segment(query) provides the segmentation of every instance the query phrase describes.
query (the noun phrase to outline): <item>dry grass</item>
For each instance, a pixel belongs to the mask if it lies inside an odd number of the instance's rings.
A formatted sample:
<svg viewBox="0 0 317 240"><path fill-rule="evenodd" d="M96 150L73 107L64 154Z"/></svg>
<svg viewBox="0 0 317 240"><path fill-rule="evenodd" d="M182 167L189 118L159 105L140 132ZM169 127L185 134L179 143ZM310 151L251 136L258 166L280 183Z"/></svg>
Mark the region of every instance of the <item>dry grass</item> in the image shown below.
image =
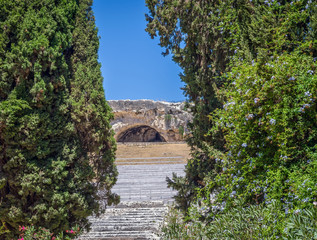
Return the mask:
<svg viewBox="0 0 317 240"><path fill-rule="evenodd" d="M189 157L190 150L186 143L165 143L149 144L143 143L145 144L118 144L116 164L120 165L129 163L130 164L143 164L176 163L185 163Z"/></svg>

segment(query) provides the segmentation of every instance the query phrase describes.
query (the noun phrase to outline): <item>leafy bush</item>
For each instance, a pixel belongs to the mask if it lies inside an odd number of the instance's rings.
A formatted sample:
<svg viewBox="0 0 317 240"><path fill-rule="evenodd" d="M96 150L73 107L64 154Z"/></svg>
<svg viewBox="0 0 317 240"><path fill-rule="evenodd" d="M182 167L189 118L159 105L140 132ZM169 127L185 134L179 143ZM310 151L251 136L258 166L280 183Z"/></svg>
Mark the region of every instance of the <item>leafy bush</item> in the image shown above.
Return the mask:
<svg viewBox="0 0 317 240"><path fill-rule="evenodd" d="M35 240L39 239L44 240L69 240L74 239L79 236L81 232L79 227L75 227L75 230L71 229L60 233L56 236L47 229L43 228L37 228L32 225L28 227L21 226L20 225L19 230L21 233L18 240Z"/></svg>
<svg viewBox="0 0 317 240"><path fill-rule="evenodd" d="M262 59L251 64L243 63L232 70L229 78L233 81L229 86L226 94L228 101L224 104L224 108L217 111L218 124L225 132L226 146L228 151L226 160L216 162L223 168L221 173L215 181L221 188L221 193L218 197L222 200L234 199L241 197L247 202L257 203L278 199L282 201L290 208L294 206L302 208L317 200L317 157L316 153L317 147L317 127L316 123L317 109L316 101L317 97L317 77L315 73L317 66L312 57L299 53L292 53L279 56L273 56L268 60Z"/></svg>
<svg viewBox="0 0 317 240"><path fill-rule="evenodd" d="M199 221L194 221L196 220L192 219L192 222L188 223L184 222L184 217L183 213L179 210L177 210L173 207L171 207L168 213L165 217L165 221L163 225L161 227L161 239L167 239L165 240L176 239L182 239L186 240L197 239L201 239L205 233L201 230L203 230L205 224Z"/></svg>

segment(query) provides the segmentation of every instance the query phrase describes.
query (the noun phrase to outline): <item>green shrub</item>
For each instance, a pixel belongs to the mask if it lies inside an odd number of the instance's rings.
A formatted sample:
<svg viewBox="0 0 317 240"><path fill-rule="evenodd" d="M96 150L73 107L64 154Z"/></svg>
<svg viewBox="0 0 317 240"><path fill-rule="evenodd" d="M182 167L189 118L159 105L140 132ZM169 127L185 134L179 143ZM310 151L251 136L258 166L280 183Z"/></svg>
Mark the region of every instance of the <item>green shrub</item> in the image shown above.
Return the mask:
<svg viewBox="0 0 317 240"><path fill-rule="evenodd" d="M69 240L74 239L80 235L82 233L79 227L76 226L74 229L67 230L64 232L58 233L60 234L53 236L55 235L48 230L49 229L41 228L37 228L32 225L27 227L21 226L18 228L21 233L18 240L40 240L38 239L45 240Z"/></svg>
<svg viewBox="0 0 317 240"><path fill-rule="evenodd" d="M167 239L165 240L176 239L188 240L197 239L201 239L204 234L204 231L203 231L205 224L199 221L195 221L195 219L192 219L192 221L188 223L184 222L184 217L183 213L179 210L177 210L174 208L170 208L168 213L165 218L164 224L161 227L161 239Z"/></svg>
<svg viewBox="0 0 317 240"><path fill-rule="evenodd" d="M232 83L228 87L226 94L228 100L224 105L224 109L217 111L218 125L225 131L226 146L228 150L226 160L217 159L217 163L223 170L214 181L220 188L219 199L224 200L243 198L246 202L255 203L277 199L283 201L285 205L291 208L295 206L302 208L307 206L317 199L317 157L316 153L317 147L317 127L316 123L317 109L316 101L317 97L317 76L315 72L317 68L316 61L312 57L299 53L286 54L256 61L252 64L244 63L234 68L229 76Z"/></svg>

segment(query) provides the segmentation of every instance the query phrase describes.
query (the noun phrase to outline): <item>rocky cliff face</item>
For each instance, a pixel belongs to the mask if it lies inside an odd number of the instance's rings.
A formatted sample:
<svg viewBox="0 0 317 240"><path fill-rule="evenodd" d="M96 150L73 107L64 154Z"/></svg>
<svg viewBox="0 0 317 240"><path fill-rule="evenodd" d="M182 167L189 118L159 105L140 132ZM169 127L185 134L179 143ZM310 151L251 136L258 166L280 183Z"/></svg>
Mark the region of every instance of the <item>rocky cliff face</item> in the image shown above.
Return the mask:
<svg viewBox="0 0 317 240"><path fill-rule="evenodd" d="M113 110L115 118L111 123L116 134L115 136L118 142L122 142L163 141L171 142L183 140L185 135L189 133L187 125L192 119L192 115L185 110L185 104L181 102L176 103L148 100L112 100L108 102Z"/></svg>

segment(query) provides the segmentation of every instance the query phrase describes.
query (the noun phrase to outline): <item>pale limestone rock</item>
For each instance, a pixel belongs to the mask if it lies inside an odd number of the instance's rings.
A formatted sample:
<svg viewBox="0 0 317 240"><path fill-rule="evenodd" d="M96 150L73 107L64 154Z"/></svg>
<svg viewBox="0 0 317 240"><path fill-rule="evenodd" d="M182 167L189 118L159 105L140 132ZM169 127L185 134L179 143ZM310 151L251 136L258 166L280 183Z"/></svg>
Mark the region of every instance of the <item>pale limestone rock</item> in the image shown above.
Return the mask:
<svg viewBox="0 0 317 240"><path fill-rule="evenodd" d="M188 127L187 129L188 122L192 121L192 115L184 109L186 103L182 102L174 103L161 101L145 100L112 100L108 102L113 110L115 117L111 124L116 134L115 136L119 142L123 135L130 136L128 139L133 141L133 134L138 133L138 137L134 141L142 141L139 139L151 139L150 141L159 141L159 139L163 139L169 142L178 141L182 141L189 132ZM146 135L148 131L141 129L143 126L148 126L153 128L164 138L150 138ZM180 136L180 128L184 128L184 136ZM145 134L144 137L140 138L140 134ZM128 133L125 131L131 131ZM133 128L138 128L132 130Z"/></svg>

